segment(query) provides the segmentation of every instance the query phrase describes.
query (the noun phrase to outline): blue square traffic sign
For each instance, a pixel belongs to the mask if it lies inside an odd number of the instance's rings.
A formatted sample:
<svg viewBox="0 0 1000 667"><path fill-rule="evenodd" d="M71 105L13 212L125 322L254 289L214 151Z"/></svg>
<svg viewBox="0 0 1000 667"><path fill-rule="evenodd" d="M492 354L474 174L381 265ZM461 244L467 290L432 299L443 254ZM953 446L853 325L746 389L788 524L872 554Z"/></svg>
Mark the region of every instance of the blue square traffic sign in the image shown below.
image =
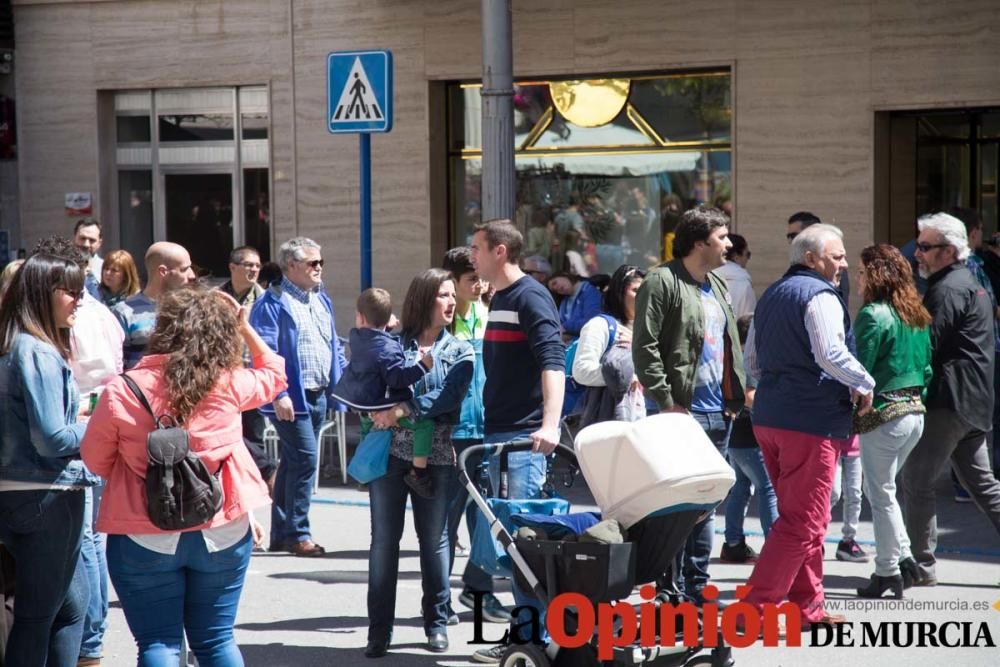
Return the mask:
<svg viewBox="0 0 1000 667"><path fill-rule="evenodd" d="M392 54L386 50L360 51L334 52L328 55L328 129L330 133L377 133L390 131L392 124Z"/></svg>

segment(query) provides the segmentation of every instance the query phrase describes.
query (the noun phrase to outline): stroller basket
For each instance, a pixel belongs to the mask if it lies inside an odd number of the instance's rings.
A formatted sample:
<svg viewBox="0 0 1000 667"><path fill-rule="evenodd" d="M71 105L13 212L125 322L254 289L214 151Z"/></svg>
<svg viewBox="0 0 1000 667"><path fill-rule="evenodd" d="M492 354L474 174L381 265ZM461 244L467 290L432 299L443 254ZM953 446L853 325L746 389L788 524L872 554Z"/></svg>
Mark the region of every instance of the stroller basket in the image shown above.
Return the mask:
<svg viewBox="0 0 1000 667"><path fill-rule="evenodd" d="M569 592L582 594L595 604L599 602L612 602L629 596L632 590L636 567L637 553L633 543L609 544L581 542L519 539L515 544L534 574L546 589L550 599L560 594ZM523 573L515 568L514 575L519 587L526 590L532 589Z"/></svg>

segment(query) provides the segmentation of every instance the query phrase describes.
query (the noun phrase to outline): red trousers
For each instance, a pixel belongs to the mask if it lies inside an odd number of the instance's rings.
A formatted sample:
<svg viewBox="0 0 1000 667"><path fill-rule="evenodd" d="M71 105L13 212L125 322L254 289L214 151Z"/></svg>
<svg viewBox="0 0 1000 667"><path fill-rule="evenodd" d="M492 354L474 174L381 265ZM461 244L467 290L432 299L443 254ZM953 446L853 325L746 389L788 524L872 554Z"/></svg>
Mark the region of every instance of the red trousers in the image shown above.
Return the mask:
<svg viewBox="0 0 1000 667"><path fill-rule="evenodd" d="M786 599L800 607L804 623L815 621L824 615L823 564L823 543L830 520L830 495L837 462L846 441L818 436L797 431L755 426L754 433L759 443L765 464L777 497L779 517L770 530L748 583L752 587L746 601L758 607L766 603L780 603Z"/></svg>

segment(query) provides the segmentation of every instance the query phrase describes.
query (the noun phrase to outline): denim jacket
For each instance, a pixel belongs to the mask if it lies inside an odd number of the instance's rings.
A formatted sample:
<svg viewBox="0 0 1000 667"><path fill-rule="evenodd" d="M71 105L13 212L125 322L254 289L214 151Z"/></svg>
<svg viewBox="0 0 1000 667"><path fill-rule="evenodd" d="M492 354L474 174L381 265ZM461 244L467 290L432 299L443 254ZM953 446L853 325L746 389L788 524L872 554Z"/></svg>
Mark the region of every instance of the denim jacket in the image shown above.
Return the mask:
<svg viewBox="0 0 1000 667"><path fill-rule="evenodd" d="M461 340L465 340L473 346L475 360L473 377L462 405L459 421L452 433L453 439L482 440L485 432L484 425L485 420L483 394L486 378L483 357L483 343L488 315L488 308L478 301L471 303L470 313L471 317L463 320L456 311L454 331L454 335Z"/></svg>
<svg viewBox="0 0 1000 667"><path fill-rule="evenodd" d="M458 424L461 406L473 376L475 355L472 346L467 342L459 340L447 331L442 331L430 350L434 361L433 368L414 387L414 398L407 403L414 419L431 419L444 424ZM419 360L418 341L404 337L402 343L407 365L412 365Z"/></svg>
<svg viewBox="0 0 1000 667"><path fill-rule="evenodd" d="M29 334L19 333L8 353L0 358L0 479L70 486L90 486L99 479L86 469L79 456L80 443L86 426L77 422L79 392L70 367L53 347Z"/></svg>

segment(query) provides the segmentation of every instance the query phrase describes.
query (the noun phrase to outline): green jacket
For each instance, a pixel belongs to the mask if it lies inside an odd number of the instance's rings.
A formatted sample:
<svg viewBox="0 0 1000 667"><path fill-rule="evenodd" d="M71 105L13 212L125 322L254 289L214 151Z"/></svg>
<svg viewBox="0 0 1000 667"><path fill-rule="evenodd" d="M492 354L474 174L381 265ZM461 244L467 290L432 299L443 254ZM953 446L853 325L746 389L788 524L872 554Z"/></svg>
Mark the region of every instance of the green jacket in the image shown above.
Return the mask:
<svg viewBox="0 0 1000 667"><path fill-rule="evenodd" d="M852 326L856 341L856 356L876 381L873 408L878 409L884 406L886 401L880 394L906 388L920 388L925 399L926 389L932 376L930 331L928 327L916 329L903 323L894 307L884 302L874 302L863 305Z"/></svg>
<svg viewBox="0 0 1000 667"><path fill-rule="evenodd" d="M650 270L637 293L632 352L636 373L647 394L665 411L677 405L690 409L694 390L695 378L704 340L704 315L699 283L688 272L679 258ZM737 414L744 405L744 387L743 358L730 298L724 279L710 272L708 278L714 295L721 305L727 319L722 391L727 410Z"/></svg>

